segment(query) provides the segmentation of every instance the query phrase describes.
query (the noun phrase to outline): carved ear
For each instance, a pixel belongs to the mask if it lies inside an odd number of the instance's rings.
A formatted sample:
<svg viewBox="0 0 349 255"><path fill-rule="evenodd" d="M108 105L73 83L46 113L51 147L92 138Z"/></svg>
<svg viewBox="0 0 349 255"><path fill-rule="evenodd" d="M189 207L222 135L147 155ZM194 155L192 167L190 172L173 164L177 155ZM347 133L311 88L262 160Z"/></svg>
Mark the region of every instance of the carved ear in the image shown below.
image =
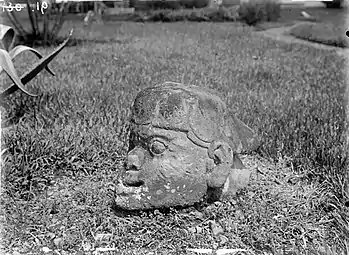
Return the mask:
<svg viewBox="0 0 349 255"><path fill-rule="evenodd" d="M216 140L211 143L208 149L208 154L210 158L214 161L213 165L212 170L208 177L208 186L211 188L219 188L224 186L226 190L227 189L226 185L231 186L229 183L228 176L231 180L232 178L231 183L235 183L236 181L232 181L236 178L241 179L237 173L248 173L249 177L249 173L237 154L233 153L231 146L228 143L221 140ZM239 180L237 182L245 183L246 180L242 182ZM232 174L237 176L231 177Z"/></svg>
<svg viewBox="0 0 349 255"><path fill-rule="evenodd" d="M216 140L211 143L208 149L208 154L210 158L214 161L213 171L209 174L208 179L208 186L211 188L219 188L223 186L229 176L234 159L233 156L232 149L228 143L220 140Z"/></svg>
<svg viewBox="0 0 349 255"><path fill-rule="evenodd" d="M232 157L233 155L231 146L226 142L222 140L214 140L209 146L208 150L208 154L210 158L214 160L215 164L217 165L226 163L227 164L232 163L233 159Z"/></svg>
<svg viewBox="0 0 349 255"><path fill-rule="evenodd" d="M225 197L234 196L239 189L246 187L250 179L251 171L245 167L240 159L237 154L231 154L232 162L231 164L214 164L213 170L208 176L208 181L207 183L210 200L216 200L222 199ZM218 146L218 151L212 155L219 156L221 153Z"/></svg>

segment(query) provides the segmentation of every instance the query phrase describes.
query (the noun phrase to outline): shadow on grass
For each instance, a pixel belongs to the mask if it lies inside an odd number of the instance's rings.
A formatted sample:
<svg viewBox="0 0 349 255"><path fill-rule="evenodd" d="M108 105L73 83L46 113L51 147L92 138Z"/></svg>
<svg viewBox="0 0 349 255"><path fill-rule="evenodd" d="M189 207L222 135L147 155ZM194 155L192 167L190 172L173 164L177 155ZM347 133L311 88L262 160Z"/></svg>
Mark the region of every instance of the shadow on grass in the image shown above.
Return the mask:
<svg viewBox="0 0 349 255"><path fill-rule="evenodd" d="M140 216L145 214L150 215L148 214L153 214L158 212L164 215L169 215L176 211L189 212L193 210L201 211L205 209L210 203L206 201L201 201L203 202L198 202L193 205L187 206L177 206L166 208L155 208L151 209L135 210L126 210L119 207L113 202L112 204L111 202L111 208L116 216L122 217L127 216Z"/></svg>
<svg viewBox="0 0 349 255"><path fill-rule="evenodd" d="M132 39L125 39L107 38L95 39L74 37L70 39L65 47L71 47L82 46L86 44L108 44L112 43L119 44L126 44L130 43ZM16 44L17 45L25 45L31 47L57 47L61 44L66 40L66 37L60 37L55 40L49 42L45 45L43 41L42 40L32 39L31 40L30 36L28 40L24 40L23 38L18 38Z"/></svg>
<svg viewBox="0 0 349 255"><path fill-rule="evenodd" d="M123 209L117 205L116 205L115 201L110 202L110 206L116 216L121 216L119 217L128 216L140 216L146 214L150 214L158 212L164 215L169 215L176 211L189 212L195 210L200 212L205 210L208 206L212 205L216 202L221 203L219 197L222 191L218 194L216 189L210 189L209 187L207 194L199 201L191 205L181 205L169 207L157 208L137 210L127 210ZM241 195L242 191L238 191L237 195Z"/></svg>

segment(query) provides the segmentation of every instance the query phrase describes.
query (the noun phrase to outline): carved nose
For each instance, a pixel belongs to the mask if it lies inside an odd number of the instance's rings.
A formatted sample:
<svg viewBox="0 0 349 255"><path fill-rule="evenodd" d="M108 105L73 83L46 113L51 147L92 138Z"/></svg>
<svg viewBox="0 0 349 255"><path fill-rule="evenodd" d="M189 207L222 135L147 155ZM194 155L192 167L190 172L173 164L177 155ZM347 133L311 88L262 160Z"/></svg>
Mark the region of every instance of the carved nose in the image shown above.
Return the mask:
<svg viewBox="0 0 349 255"><path fill-rule="evenodd" d="M138 170L136 171L140 170L141 165L139 157L136 155L129 155L127 158L127 170Z"/></svg>
<svg viewBox="0 0 349 255"><path fill-rule="evenodd" d="M131 151L128 153L126 165L126 170L124 174L124 178L123 179L125 184L129 186L134 186L138 187L144 184L144 181L143 181L139 179L139 175L144 159L144 154L141 148L136 147Z"/></svg>
<svg viewBox="0 0 349 255"><path fill-rule="evenodd" d="M138 148L136 148L130 152L129 153L127 157L126 170L140 171L138 170L140 170L143 163L144 157L144 153Z"/></svg>

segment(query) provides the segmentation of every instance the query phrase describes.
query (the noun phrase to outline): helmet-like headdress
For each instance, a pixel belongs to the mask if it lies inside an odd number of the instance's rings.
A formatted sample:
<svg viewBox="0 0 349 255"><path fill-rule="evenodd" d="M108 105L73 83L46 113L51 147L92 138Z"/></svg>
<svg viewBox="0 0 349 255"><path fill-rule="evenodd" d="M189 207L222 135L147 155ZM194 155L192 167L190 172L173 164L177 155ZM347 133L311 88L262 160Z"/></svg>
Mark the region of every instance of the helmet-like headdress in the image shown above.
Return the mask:
<svg viewBox="0 0 349 255"><path fill-rule="evenodd" d="M217 139L225 140L237 153L253 150L258 143L258 140L254 132L241 121L233 114L228 112L226 105L223 101L210 90L201 87L170 82L166 82L162 84L147 88L140 93L136 98L132 109L131 128L137 128L137 126L149 125L154 127L185 132L190 140L199 146L208 147L210 143Z"/></svg>

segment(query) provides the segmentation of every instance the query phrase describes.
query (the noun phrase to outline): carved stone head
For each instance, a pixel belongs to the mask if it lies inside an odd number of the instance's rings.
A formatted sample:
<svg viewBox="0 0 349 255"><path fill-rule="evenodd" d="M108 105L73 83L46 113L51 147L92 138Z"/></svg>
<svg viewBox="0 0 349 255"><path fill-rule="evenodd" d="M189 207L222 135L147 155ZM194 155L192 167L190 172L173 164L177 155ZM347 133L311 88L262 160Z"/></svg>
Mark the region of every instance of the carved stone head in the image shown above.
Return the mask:
<svg viewBox="0 0 349 255"><path fill-rule="evenodd" d="M118 184L115 201L117 207L127 210L133 210L192 205L208 195L217 200L229 195L234 195L239 188L246 186L249 180L250 171L244 167L237 154L252 149L256 144L257 140L254 132L232 114L227 111L225 103L209 90L196 86L167 82L166 83L145 89L138 94L133 105L130 127L129 150L125 165Z"/></svg>

